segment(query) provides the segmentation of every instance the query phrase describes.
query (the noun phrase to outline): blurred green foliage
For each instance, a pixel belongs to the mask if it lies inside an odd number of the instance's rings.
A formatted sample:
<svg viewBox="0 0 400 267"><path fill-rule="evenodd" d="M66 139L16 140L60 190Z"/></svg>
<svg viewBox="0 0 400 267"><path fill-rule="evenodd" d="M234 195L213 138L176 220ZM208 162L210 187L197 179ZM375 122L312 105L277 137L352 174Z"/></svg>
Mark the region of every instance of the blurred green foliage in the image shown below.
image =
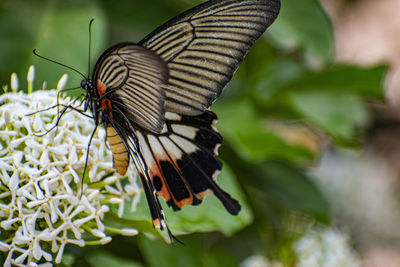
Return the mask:
<svg viewBox="0 0 400 267"><path fill-rule="evenodd" d="M211 108L219 115L218 128L226 140L220 150L225 169L218 178L222 187L240 201L244 210L237 217L229 216L214 196L208 197L200 207L186 207L176 214L164 205L171 230L176 234L187 234L179 237L186 245L175 243L168 245L159 240L151 240L142 234L137 237L115 237L112 243L104 247L68 248L69 256L65 257L64 265L121 266L235 266L255 252L291 265L295 260L291 245L308 223L314 221L330 223L330 205L310 178L305 170L317 164L322 142L333 146L350 146L362 143L363 131L368 124L370 113L364 101L382 99L382 82L387 68L381 66L368 68L333 64L333 35L330 21L316 0L283 0L280 16L251 50L222 96ZM203 1L197 0L120 0L116 1L100 0L85 1L81 0L47 1L1 0L0 5L0 84L8 84L11 72L24 76L30 63L36 66L36 87L40 88L43 81L47 81L48 88L54 88L62 73L69 73L68 87L78 87L82 77L71 71L33 56L32 51L35 47L40 54L73 67L86 75L88 71L88 24L91 18L95 19L92 30L91 66L108 45L124 41L138 41L153 29L175 15ZM135 213L126 212L124 218L117 218L117 210L105 220L109 223L137 227L141 232L162 238L166 236L152 228L145 202L141 201Z"/></svg>

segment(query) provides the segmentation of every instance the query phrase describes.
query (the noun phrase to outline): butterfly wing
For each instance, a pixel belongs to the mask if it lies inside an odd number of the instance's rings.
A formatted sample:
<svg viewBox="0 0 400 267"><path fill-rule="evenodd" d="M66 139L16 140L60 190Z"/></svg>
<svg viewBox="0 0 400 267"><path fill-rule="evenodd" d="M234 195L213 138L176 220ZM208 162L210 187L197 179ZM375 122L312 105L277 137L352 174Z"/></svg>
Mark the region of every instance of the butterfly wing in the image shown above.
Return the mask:
<svg viewBox="0 0 400 267"><path fill-rule="evenodd" d="M139 44L153 51L161 57L167 64L169 71L168 83L165 87L166 101L166 111L187 115L197 115L205 111L220 94L222 90L231 78L250 48L276 18L280 9L280 0L212 0L191 9L172 19L145 37Z"/></svg>
<svg viewBox="0 0 400 267"><path fill-rule="evenodd" d="M130 43L121 43L111 47L104 52L97 62L95 68L93 75L93 79L96 84L96 89L100 104L104 110L110 109L110 104L113 104L113 109L120 109L134 124L143 129L157 133L162 129L164 122L165 104L165 94L163 86L167 82L168 76L168 68L163 60L153 52L136 44ZM108 115L112 116L112 113Z"/></svg>
<svg viewBox="0 0 400 267"><path fill-rule="evenodd" d="M240 207L239 203L217 185L216 178L223 165L215 157L218 147L222 142L222 136L211 126L216 120L216 115L210 111L206 111L200 115L196 116L179 115L175 113L167 112L165 127L160 135L155 135L151 133L145 133L138 130L136 132L140 146L141 152L148 167L152 183L158 195L164 197L168 205L175 210L179 210L185 205L198 205L209 193L214 193L230 213L235 215L240 211Z"/></svg>

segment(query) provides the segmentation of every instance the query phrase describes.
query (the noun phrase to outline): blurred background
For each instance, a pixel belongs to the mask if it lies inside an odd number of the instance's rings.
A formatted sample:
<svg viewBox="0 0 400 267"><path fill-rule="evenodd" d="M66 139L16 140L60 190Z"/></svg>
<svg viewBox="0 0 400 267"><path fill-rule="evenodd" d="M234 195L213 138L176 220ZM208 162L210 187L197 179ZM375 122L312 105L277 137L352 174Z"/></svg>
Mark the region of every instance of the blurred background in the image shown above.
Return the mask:
<svg viewBox="0 0 400 267"><path fill-rule="evenodd" d="M282 0L282 10L277 20L251 50L221 97L212 107L219 117L218 128L225 140L220 150L220 159L225 163L219 182L224 189L240 200L244 210L236 217L228 215L212 195L200 207L186 207L176 214L166 207L169 227L186 245L150 239L144 234L134 237L114 237L110 245L99 247L68 247L63 262L64 266L106 266L112 264L125 266L400 266L400 178L400 120L399 115L400 89L400 18L397 13L400 8L400 2L396 0ZM92 67L104 49L113 44L125 41L136 42L162 23L189 8L203 2L199 0L90 0L42 1L0 0L0 85L9 84L11 73L16 72L20 78L20 87L25 88L26 71L32 63L36 68L35 88L41 88L45 80L49 89L54 88L62 74L69 73L68 87L79 86L82 76L34 56L31 51L36 48L39 54L76 68L84 74L88 74L88 23L93 17L91 57ZM136 212L124 214L127 224L146 233L151 225L146 204L142 200Z"/></svg>

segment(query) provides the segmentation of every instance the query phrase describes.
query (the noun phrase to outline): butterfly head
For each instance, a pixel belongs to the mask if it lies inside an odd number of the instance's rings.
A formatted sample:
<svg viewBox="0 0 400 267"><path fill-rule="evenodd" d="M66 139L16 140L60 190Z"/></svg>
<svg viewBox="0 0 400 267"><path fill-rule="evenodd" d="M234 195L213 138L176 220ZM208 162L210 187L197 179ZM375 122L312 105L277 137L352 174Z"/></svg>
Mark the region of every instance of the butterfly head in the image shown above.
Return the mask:
<svg viewBox="0 0 400 267"><path fill-rule="evenodd" d="M87 78L81 81L81 85L80 85L82 89L84 89L86 92L93 91L93 83L91 78Z"/></svg>
<svg viewBox="0 0 400 267"><path fill-rule="evenodd" d="M83 80L82 79L80 87L86 91L86 94L83 100L84 104L84 108L85 112L88 108L91 110L92 110L96 123L98 120L97 111L95 103L96 96L94 87L93 82L91 78L87 78Z"/></svg>
<svg viewBox="0 0 400 267"><path fill-rule="evenodd" d="M85 90L86 92L86 94L84 99L85 105L84 110L87 110L88 106L88 104L93 97L93 86L92 79L88 78L81 81L81 88Z"/></svg>

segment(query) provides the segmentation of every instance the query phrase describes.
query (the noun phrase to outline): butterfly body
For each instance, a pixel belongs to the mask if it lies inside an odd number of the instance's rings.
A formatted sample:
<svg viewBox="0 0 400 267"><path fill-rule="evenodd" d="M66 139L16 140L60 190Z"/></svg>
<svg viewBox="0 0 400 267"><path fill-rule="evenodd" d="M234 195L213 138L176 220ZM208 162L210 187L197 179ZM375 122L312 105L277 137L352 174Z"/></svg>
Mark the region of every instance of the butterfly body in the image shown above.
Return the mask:
<svg viewBox="0 0 400 267"><path fill-rule="evenodd" d="M174 210L179 210L185 205L198 205L209 193L214 193L229 213L236 215L240 210L240 204L217 185L216 178L222 167L221 163L216 157L218 147L222 142L222 137L213 126L217 118L215 114L208 109L232 77L248 50L274 20L280 11L280 0L211 0L187 11L169 21L155 30L138 43L120 43L109 48L101 55L96 64L91 78L82 81L81 87L86 90L85 107L91 109L96 125L103 124L107 132L107 138L113 153L114 168L123 176L126 172L130 161L133 161L138 171L149 206L154 227L165 228L164 215L157 197L161 195Z"/></svg>

